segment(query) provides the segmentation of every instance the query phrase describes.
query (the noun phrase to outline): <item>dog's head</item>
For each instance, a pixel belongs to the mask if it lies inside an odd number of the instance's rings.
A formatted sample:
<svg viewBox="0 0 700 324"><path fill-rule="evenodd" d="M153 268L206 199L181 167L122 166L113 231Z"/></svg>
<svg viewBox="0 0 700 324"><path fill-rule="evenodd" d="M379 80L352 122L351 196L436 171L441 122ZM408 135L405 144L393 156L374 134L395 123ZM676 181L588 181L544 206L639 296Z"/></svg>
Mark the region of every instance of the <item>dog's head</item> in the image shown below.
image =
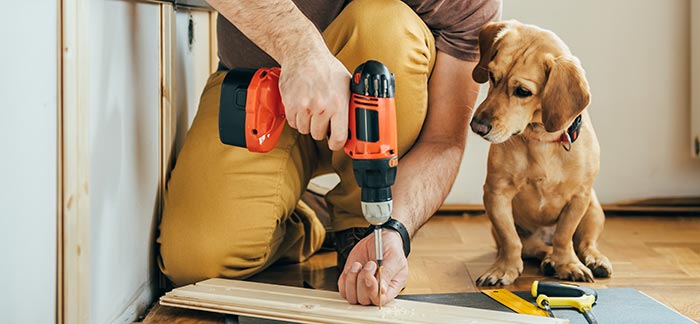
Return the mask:
<svg viewBox="0 0 700 324"><path fill-rule="evenodd" d="M552 32L511 20L502 22L490 23L480 32L479 39L481 58L472 75L474 80L480 83L490 82L488 95L475 112L471 124L473 131L493 143L500 143L524 131L529 126L543 125L546 132L556 132L565 129L588 105L590 101L589 87L579 60L571 54L567 46Z"/></svg>

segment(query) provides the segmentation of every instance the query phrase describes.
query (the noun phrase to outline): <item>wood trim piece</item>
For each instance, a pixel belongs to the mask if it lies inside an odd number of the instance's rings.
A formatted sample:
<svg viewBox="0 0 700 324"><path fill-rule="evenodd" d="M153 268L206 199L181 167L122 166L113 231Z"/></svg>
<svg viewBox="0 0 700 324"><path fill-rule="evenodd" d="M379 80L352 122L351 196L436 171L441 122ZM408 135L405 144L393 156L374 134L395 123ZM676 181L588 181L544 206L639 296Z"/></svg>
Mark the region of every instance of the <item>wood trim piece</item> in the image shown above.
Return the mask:
<svg viewBox="0 0 700 324"><path fill-rule="evenodd" d="M483 213L485 210L483 204L444 204L439 208L437 213L479 213L479 212Z"/></svg>
<svg viewBox="0 0 700 324"><path fill-rule="evenodd" d="M63 324L64 312L64 307L63 292L64 288L63 255L63 233L64 229L63 224L63 157L63 81L63 5L63 0L59 0L58 3L57 23L58 21L57 32L57 48L57 65L58 69L57 78L57 175L57 197L56 201L57 217L57 223L56 233L57 237L56 252L56 263L55 322L58 324Z"/></svg>
<svg viewBox="0 0 700 324"><path fill-rule="evenodd" d="M169 172L173 164L173 146L175 135L176 120L174 105L175 95L174 74L175 36L175 13L173 4L165 3L161 5L161 25L160 48L160 110L159 115L160 119L159 132L160 151L159 156L160 163L159 188L158 196L159 206L158 215L162 215L163 198L168 178Z"/></svg>
<svg viewBox="0 0 700 324"><path fill-rule="evenodd" d="M61 128L60 163L61 195L60 199L62 218L61 252L62 260L60 292L62 309L58 312L62 317L59 322L83 324L88 322L89 300L89 209L88 182L89 171L88 112L88 60L87 49L89 9L87 0L62 0L61 5L62 38L61 55Z"/></svg>
<svg viewBox="0 0 700 324"><path fill-rule="evenodd" d="M225 279L209 279L196 284L175 289L159 299L161 305L233 314L304 323L463 323L472 322L488 324L493 323L528 323L535 324L558 323L568 323L568 320L518 314L397 299L387 304L382 308L354 305L350 305L335 292Z"/></svg>
<svg viewBox="0 0 700 324"><path fill-rule="evenodd" d="M691 88L690 92L691 96L691 156L700 160L700 3L697 1L690 1L690 43L691 48L690 52L691 60Z"/></svg>
<svg viewBox="0 0 700 324"><path fill-rule="evenodd" d="M602 204L603 212L618 213L633 213L637 214L641 213L652 214L671 214L700 215L700 198L696 197L673 197L669 198L654 198L625 201L611 204ZM445 204L439 208L438 213L445 214L480 213L485 213L484 205L478 204Z"/></svg>
<svg viewBox="0 0 700 324"><path fill-rule="evenodd" d="M161 3L161 10L160 63L160 91L159 130L159 185L157 197L158 201L158 209L156 214L158 225L162 215L164 204L164 195L170 171L174 163L173 152L176 128L176 114L174 106L175 94L174 73L176 31L175 30L176 22L175 11L173 5L169 3ZM166 279L158 270L158 280L160 289L166 287Z"/></svg>
<svg viewBox="0 0 700 324"><path fill-rule="evenodd" d="M210 24L209 29L210 41L209 39L210 49L210 70L213 74L218 68L218 61L219 63L218 54L217 30L216 26L217 22L217 17L218 13L215 11L211 11L209 15L209 20Z"/></svg>

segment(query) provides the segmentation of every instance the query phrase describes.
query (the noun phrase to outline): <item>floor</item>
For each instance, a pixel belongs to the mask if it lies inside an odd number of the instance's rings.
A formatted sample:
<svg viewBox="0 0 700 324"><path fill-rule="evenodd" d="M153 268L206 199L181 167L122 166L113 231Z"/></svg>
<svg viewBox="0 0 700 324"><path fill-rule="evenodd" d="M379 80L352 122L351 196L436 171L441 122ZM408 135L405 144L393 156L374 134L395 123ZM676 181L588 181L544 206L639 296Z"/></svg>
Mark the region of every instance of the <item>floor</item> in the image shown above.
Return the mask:
<svg viewBox="0 0 700 324"><path fill-rule="evenodd" d="M600 242L600 249L613 262L614 272L611 279L597 279L595 283L585 285L595 288L631 287L639 290L696 321L700 321L700 217L608 216L605 229ZM410 274L404 294L420 294L480 291L474 283L476 278L488 268L495 259L495 244L490 233L490 223L484 215L438 215L432 218L415 237L409 259ZM251 279L256 281L298 286L308 285L318 289L337 290L335 283L337 276L334 252L324 252L316 255L303 264L277 265ZM226 323L223 315L155 306L140 323L186 323L191 324ZM512 285L503 287L512 290L529 290L532 281L544 279L539 272L538 264L526 262L523 275Z"/></svg>

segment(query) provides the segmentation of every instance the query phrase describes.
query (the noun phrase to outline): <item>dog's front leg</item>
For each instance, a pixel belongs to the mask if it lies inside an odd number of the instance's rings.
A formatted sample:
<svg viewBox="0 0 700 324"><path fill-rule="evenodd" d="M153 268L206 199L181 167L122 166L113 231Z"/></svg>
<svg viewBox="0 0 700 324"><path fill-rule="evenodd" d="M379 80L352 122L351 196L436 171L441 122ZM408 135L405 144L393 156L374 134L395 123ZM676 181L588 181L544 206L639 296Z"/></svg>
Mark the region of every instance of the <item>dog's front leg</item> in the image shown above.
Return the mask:
<svg viewBox="0 0 700 324"><path fill-rule="evenodd" d="M511 190L504 192L495 192L486 190L484 197L484 203L487 214L492 224L494 236L498 249L497 260L486 272L477 279L477 284L482 286L491 285L508 285L513 283L523 271L523 262L521 258L522 244L516 231L512 210L512 201L515 193Z"/></svg>
<svg viewBox="0 0 700 324"><path fill-rule="evenodd" d="M544 259L541 264L541 269L545 275L551 275L555 274L560 279L564 280L593 282L593 276L591 271L580 261L576 255L573 244L573 235L579 224L589 205L591 198L589 194L576 194L572 198L562 211L559 217L553 239L553 250L552 254Z"/></svg>

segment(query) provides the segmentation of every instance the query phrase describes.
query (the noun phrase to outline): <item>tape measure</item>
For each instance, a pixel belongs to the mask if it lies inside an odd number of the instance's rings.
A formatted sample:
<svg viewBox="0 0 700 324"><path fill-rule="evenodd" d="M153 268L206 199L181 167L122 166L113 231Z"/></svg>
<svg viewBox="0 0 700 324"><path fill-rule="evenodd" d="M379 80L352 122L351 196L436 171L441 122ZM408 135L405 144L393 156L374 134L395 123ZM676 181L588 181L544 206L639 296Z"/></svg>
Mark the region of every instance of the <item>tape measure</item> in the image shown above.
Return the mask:
<svg viewBox="0 0 700 324"><path fill-rule="evenodd" d="M481 292L502 304L512 310L520 314L525 314L549 317L546 311L537 307L533 304L516 295L510 291L506 289L491 289L487 290L481 290Z"/></svg>

